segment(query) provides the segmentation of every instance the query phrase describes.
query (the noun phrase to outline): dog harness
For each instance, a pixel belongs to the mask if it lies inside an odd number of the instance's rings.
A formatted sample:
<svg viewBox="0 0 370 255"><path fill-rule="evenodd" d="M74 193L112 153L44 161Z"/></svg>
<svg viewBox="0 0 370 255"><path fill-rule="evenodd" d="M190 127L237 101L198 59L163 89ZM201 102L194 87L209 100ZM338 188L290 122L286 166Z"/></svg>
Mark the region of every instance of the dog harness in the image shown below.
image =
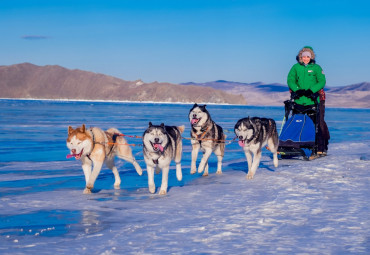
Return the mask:
<svg viewBox="0 0 370 255"><path fill-rule="evenodd" d="M92 130L92 128L91 128L87 131L89 131L92 137L93 145L92 149L90 153L90 154L86 155L90 161L92 161L90 157L92 151L94 150L95 145L96 141L95 143L95 138L94 134Z"/></svg>
<svg viewBox="0 0 370 255"><path fill-rule="evenodd" d="M200 130L202 133L198 135L196 133L196 139L199 140L200 143L201 141L209 130L210 128L211 127L207 127L207 129L205 129L201 128Z"/></svg>
<svg viewBox="0 0 370 255"><path fill-rule="evenodd" d="M109 150L109 152L105 155L107 156L111 153L114 147L114 145L116 142L116 140L119 135L120 134L116 134L116 133L112 135L109 133L105 132L106 136L107 136L108 140L112 140L112 144L113 143ZM91 152L94 150L95 144L99 144L105 146L105 143L103 142L99 142L95 141L95 136L92 128L91 127L88 131L90 132L92 138L93 144L93 146ZM92 161L90 157L91 153L87 155L86 155L90 161Z"/></svg>
<svg viewBox="0 0 370 255"><path fill-rule="evenodd" d="M152 159L153 163L157 165L160 163L158 161L161 156L162 158L163 152L158 152L156 153L160 155L159 156L157 159ZM164 148L164 151L168 146L167 144Z"/></svg>
<svg viewBox="0 0 370 255"><path fill-rule="evenodd" d="M158 159L160 158L156 159L152 159L153 163L157 165L159 164Z"/></svg>

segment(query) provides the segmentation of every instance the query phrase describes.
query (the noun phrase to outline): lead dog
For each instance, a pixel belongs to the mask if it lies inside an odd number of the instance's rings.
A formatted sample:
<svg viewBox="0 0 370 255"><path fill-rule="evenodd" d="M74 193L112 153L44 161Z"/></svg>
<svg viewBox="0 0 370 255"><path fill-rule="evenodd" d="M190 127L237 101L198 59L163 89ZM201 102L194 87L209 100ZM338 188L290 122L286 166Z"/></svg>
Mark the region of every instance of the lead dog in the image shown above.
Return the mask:
<svg viewBox="0 0 370 255"><path fill-rule="evenodd" d="M176 164L176 176L179 182L182 180L181 158L182 156L182 139L181 135L184 130L185 126L174 127L176 126L165 126L163 123L158 126L149 122L149 127L145 131L143 135L143 149L144 159L147 165L148 179L148 184L150 193L155 193L154 172L155 169L158 174L162 168L162 181L159 194L164 196L167 192L169 167L172 160L174 160Z"/></svg>
<svg viewBox="0 0 370 255"><path fill-rule="evenodd" d="M273 154L273 162L275 167L278 167L278 163L277 152L279 140L276 128L276 122L272 119L254 117L252 118L248 117L239 120L234 127L234 131L236 135L239 139L239 145L243 148L248 164L248 173L246 177L248 179L253 179L254 175L260 163L262 147L267 144L270 150ZM253 161L252 158L252 152L253 154Z"/></svg>
<svg viewBox="0 0 370 255"><path fill-rule="evenodd" d="M104 131L96 126L87 130L84 124L80 127L73 129L70 125L68 128L68 137L66 143L71 154L67 156L67 158L74 157L82 161L82 168L85 176L86 186L83 193L86 194L90 193L94 186L94 184L101 170L103 163L105 162L107 167L112 170L115 178L114 188L119 190L121 181L118 171L114 163L115 155L133 164L138 174L142 176L142 170L132 154L131 148L127 144L126 140L121 136L119 136L120 132L116 128L111 128L106 131ZM93 170L91 170L93 165Z"/></svg>
<svg viewBox="0 0 370 255"><path fill-rule="evenodd" d="M194 104L189 113L189 119L192 127L191 132L192 155L191 170L191 174L194 174L196 171L196 161L200 148L203 152L203 156L200 163L198 167L198 173L204 172L203 176L208 176L208 159L213 151L217 157L218 161L217 168L217 174L222 174L222 162L224 154L225 148L225 141L226 137L223 132L223 129L212 120L210 115L206 108L206 105L200 105Z"/></svg>

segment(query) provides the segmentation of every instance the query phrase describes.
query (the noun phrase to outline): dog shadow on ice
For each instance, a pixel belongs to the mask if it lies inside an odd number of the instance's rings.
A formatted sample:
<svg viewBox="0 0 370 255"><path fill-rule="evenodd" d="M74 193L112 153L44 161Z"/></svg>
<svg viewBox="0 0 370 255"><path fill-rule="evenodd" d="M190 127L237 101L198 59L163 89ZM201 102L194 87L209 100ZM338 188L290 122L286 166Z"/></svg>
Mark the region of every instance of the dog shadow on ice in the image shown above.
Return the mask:
<svg viewBox="0 0 370 255"><path fill-rule="evenodd" d="M235 163L229 164L229 168L234 171L241 171L247 174L248 172L248 166L247 162L237 162L239 163ZM273 165L271 165L269 161L265 161L269 163L267 164L266 164L262 161L261 161L257 170L257 171L261 171L263 168L263 170L267 170L271 172L275 172L276 170Z"/></svg>
<svg viewBox="0 0 370 255"><path fill-rule="evenodd" d="M93 198L100 201L109 200L122 200L131 199L128 197L137 198L147 198L148 196L155 195L159 191L161 184L162 177L162 173L156 174L154 176L154 180L156 187L156 193L150 194L148 190L148 176L147 172L145 168L141 177L137 175L135 169L127 169L119 172L122 182L119 189L114 189L113 185L114 177L110 170L106 169L102 170L102 171L98 178L97 183L93 189L92 193L101 196ZM195 176L192 176L185 174L185 170L190 172L190 169L184 169L184 176L182 181L177 181L175 171L172 167L169 172L168 185L168 192L174 187L181 187L185 186L187 182L192 181L189 179L194 179ZM82 182L82 176L81 179Z"/></svg>

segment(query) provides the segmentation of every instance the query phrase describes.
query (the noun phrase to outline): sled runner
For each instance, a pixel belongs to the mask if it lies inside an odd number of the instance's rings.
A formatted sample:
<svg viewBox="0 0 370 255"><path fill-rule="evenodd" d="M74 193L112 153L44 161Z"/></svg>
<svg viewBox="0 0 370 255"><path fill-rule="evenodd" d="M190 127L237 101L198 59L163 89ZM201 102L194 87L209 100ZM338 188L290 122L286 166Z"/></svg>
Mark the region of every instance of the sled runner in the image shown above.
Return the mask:
<svg viewBox="0 0 370 255"><path fill-rule="evenodd" d="M285 107L285 115L281 131L279 137L279 142L278 153L282 159L288 158L301 157L305 160L309 160L306 151L310 151L312 155L317 152L317 138L318 126L317 122L319 114L319 109L317 101L318 94L314 93L309 97L316 103L313 105L305 106L294 103L294 100L299 98L293 91L291 94L291 99L284 101Z"/></svg>

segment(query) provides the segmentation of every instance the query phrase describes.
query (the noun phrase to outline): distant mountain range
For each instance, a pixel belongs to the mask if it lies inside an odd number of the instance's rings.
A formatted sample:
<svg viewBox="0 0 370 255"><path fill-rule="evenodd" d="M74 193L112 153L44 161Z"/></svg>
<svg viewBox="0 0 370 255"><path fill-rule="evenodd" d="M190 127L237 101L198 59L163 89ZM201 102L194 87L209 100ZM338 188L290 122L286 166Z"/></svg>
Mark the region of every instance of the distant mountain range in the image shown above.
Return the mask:
<svg viewBox="0 0 370 255"><path fill-rule="evenodd" d="M203 83L195 83L193 82L183 83L183 85L200 86L208 87L222 90L237 95L242 95L247 101L248 105L266 105L275 106L282 105L285 100L289 99L290 95L289 90L287 85L277 83L267 84L261 82L251 83L244 83L221 80ZM325 87L326 95L326 106L329 107L363 108L370 108L370 82L364 82L362 83L340 87L331 87L327 86Z"/></svg>
<svg viewBox="0 0 370 255"><path fill-rule="evenodd" d="M164 102L199 103L238 104L247 104L244 96L231 94L224 91L200 86L189 86L155 82L151 83L146 83L140 80L132 81L127 81L110 76L85 71L68 69L55 65L39 66L27 63L8 66L0 66L0 98L23 98L46 99L97 100L104 100Z"/></svg>
<svg viewBox="0 0 370 255"><path fill-rule="evenodd" d="M0 98L23 98L46 99L93 100L102 100L164 102L235 104L282 106L284 100L289 99L289 91L287 85L275 83L267 84L261 82L251 83L244 83L221 80L203 83L190 82L181 84L161 83L157 82L147 83L140 80L128 81L102 74L79 70L71 70L55 65L39 66L28 63L6 66L0 66ZM327 99L325 104L329 107L370 108L370 82L363 83L340 87L326 87Z"/></svg>

